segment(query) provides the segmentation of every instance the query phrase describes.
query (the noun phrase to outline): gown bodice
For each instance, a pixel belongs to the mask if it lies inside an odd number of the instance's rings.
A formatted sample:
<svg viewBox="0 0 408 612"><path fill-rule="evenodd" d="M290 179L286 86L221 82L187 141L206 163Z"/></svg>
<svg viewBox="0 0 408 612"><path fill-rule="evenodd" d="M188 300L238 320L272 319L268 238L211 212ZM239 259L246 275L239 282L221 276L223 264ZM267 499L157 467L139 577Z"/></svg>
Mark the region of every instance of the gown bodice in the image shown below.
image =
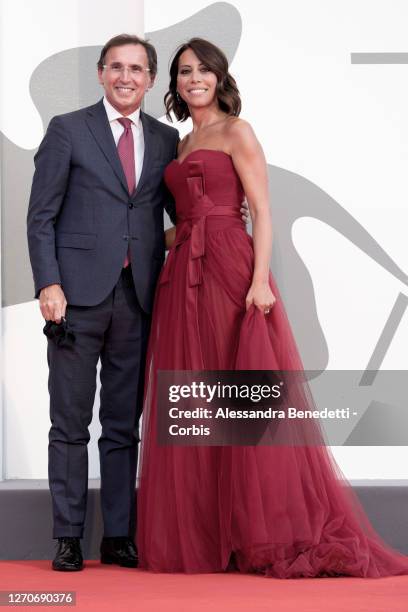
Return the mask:
<svg viewBox="0 0 408 612"><path fill-rule="evenodd" d="M189 153L181 162L174 160L168 165L165 171L165 181L175 200L178 222L186 219L206 215L214 206L215 208L210 215L228 215L240 217L239 210L244 197L244 193L241 182L233 164L231 156L221 150L205 149L198 149Z"/></svg>
<svg viewBox="0 0 408 612"><path fill-rule="evenodd" d="M245 225L242 220L240 210L244 196L243 187L233 164L231 156L221 150L207 149L197 149L188 154L181 163L175 159L167 167L164 174L165 181L175 200L177 220L175 240L160 278L159 284L168 282L173 273L175 253L178 247L187 242L190 244L188 268L187 272L190 288L202 283L203 265L209 233L216 231L224 231L238 228L246 236Z"/></svg>

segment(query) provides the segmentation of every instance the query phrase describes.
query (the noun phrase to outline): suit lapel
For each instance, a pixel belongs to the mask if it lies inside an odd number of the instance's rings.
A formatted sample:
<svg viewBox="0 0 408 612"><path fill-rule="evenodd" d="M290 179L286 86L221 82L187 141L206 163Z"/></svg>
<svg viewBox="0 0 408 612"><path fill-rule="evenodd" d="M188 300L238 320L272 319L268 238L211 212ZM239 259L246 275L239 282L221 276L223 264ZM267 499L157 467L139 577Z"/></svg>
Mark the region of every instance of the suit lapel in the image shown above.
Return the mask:
<svg viewBox="0 0 408 612"><path fill-rule="evenodd" d="M137 195L140 191L148 176L148 174L152 152L154 136L154 129L152 123L149 119L149 116L142 111L140 113L140 119L142 122L143 129L144 147L143 165L140 177L133 195Z"/></svg>
<svg viewBox="0 0 408 612"><path fill-rule="evenodd" d="M112 132L106 113L102 100L89 109L87 114L86 121L98 145L101 149L114 171L125 190L128 193L126 178L118 155Z"/></svg>

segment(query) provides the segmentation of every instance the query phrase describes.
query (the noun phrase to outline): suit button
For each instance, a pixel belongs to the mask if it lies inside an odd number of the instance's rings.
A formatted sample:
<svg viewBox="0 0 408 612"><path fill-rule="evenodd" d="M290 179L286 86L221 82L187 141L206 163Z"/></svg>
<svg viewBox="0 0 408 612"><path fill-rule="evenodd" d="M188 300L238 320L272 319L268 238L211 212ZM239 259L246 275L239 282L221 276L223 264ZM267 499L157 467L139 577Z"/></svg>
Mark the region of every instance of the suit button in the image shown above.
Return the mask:
<svg viewBox="0 0 408 612"><path fill-rule="evenodd" d="M134 204L133 203L129 203L128 207L129 209L133 209L134 208Z"/></svg>

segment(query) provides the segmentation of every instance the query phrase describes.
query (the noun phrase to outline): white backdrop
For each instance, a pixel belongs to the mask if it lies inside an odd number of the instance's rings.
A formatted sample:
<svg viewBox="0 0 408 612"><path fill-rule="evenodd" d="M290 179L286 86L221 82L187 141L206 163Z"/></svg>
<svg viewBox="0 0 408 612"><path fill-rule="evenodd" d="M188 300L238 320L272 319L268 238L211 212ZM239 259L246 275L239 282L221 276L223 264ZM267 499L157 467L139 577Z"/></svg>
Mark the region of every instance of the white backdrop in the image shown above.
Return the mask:
<svg viewBox="0 0 408 612"><path fill-rule="evenodd" d="M403 270L408 270L408 254L405 235L408 221L406 167L408 155L408 65L352 65L351 52L408 51L406 36L408 6L404 0L308 0L276 0L252 2L237 0L230 2L242 16L242 36L231 70L238 82L243 100L243 117L251 122L264 148L268 163L301 175L327 192L363 225ZM141 2L118 0L113 12L108 2L54 2L47 0L35 3L7 0L3 1L3 78L1 129L11 139L26 149L38 145L43 128L28 92L28 80L34 68L48 55L73 46L101 44L110 36L121 31L151 32L176 24L212 3L195 0L145 2L144 10ZM316 296L318 315L329 346L329 369L364 369L399 291L405 292L400 283L329 226L310 217L298 220L293 229L294 244L311 274ZM3 308L4 400L5 478L46 478L48 407L46 384L45 348L37 302ZM408 478L408 448L337 447L332 450L347 478ZM384 369L407 369L408 319L405 315L383 364ZM98 476L96 446L98 423L93 419L90 476ZM15 84L15 66L19 67L18 91L3 84ZM24 44L12 36L23 28Z"/></svg>

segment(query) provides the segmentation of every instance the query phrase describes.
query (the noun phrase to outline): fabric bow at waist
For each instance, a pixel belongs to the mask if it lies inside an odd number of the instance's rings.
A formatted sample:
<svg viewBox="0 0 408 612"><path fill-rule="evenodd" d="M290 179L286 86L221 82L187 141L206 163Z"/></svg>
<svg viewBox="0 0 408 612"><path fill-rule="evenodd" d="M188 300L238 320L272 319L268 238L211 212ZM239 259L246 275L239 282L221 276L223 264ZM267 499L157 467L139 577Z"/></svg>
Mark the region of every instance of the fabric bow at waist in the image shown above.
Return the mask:
<svg viewBox="0 0 408 612"><path fill-rule="evenodd" d="M203 258L205 254L206 220L208 216L231 217L237 219L241 219L239 210L234 206L228 205L213 205L199 216L180 217L178 221L175 241L170 251L160 279L160 285L170 281L177 247L190 240L190 249L188 267L188 275L189 285L192 287L202 284L202 276Z"/></svg>

